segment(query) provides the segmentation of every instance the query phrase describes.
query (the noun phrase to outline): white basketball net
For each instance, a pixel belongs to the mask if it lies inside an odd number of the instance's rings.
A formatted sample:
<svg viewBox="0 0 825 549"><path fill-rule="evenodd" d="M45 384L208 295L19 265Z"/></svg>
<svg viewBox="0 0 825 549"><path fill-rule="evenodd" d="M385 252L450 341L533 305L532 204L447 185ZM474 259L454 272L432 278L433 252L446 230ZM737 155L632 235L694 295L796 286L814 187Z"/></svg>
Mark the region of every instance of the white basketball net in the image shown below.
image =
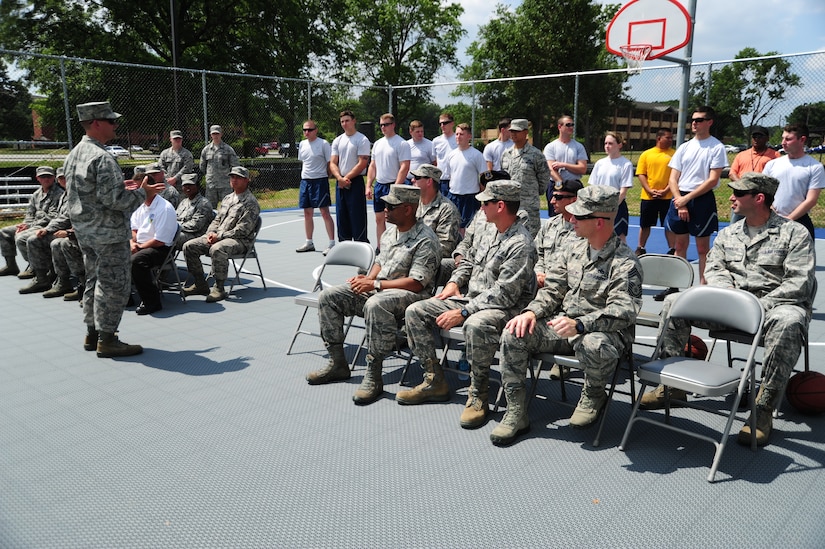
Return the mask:
<svg viewBox="0 0 825 549"><path fill-rule="evenodd" d="M628 74L637 74L641 73L641 67L644 61L646 60L652 49L652 45L646 44L631 44L619 47L625 59L627 67Z"/></svg>

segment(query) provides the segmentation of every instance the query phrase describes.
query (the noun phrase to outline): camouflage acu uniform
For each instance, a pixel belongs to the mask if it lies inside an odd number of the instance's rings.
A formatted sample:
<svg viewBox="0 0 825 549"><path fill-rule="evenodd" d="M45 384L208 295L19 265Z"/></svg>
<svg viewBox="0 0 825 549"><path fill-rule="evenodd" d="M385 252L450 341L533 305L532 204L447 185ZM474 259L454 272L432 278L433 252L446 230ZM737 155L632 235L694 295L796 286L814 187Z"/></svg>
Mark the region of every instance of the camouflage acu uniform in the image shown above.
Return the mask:
<svg viewBox="0 0 825 549"><path fill-rule="evenodd" d="M183 147L177 152L171 146L160 153L158 161L163 168L168 177L175 177L175 188L180 191L182 180L182 175L195 172L193 154L187 149Z"/></svg>
<svg viewBox="0 0 825 549"><path fill-rule="evenodd" d="M521 208L527 211L528 217L526 226L534 239L541 226L540 209L540 197L545 194L548 185L552 179L543 153L537 148L527 142L522 149L511 147L502 154L501 169L510 174L511 179L521 184Z"/></svg>
<svg viewBox="0 0 825 549"><path fill-rule="evenodd" d="M176 209L176 215L181 231L175 243L176 249L181 249L186 242L204 234L208 227L215 217L215 213L211 204L203 195L198 193L193 200L184 197Z"/></svg>
<svg viewBox="0 0 825 549"><path fill-rule="evenodd" d="M15 244L19 250L24 260L29 261L28 244L30 239L36 239L35 233L39 229L44 227L57 215L59 202L64 193L62 188L55 182L45 194L41 187L33 193L29 201L23 223L29 225L27 229L18 232L13 224L0 230L0 254L4 257L16 257Z"/></svg>
<svg viewBox="0 0 825 549"><path fill-rule="evenodd" d="M218 235L219 241L210 246L205 235L190 240L184 244L183 251L189 273L197 280L202 280L204 275L200 256L207 254L212 258L212 273L216 280L223 281L227 280L229 256L233 254L242 253L253 244L255 227L260 216L260 207L254 196L248 189L239 195L233 192L223 200L217 215L206 230L206 234L213 232Z"/></svg>
<svg viewBox="0 0 825 549"><path fill-rule="evenodd" d="M554 263L553 256L565 249L568 239L578 239L572 224L564 219L563 215L559 214L549 219L543 224L534 241L538 251L538 258L534 269L536 273L547 273Z"/></svg>
<svg viewBox="0 0 825 549"><path fill-rule="evenodd" d="M431 203L427 205L420 203L417 210L416 217L421 220L436 233L439 241L442 258L450 258L453 251L461 238L459 231L460 215L455 205L439 193L435 197Z"/></svg>
<svg viewBox="0 0 825 549"><path fill-rule="evenodd" d="M171 204L173 208L177 208L180 201L180 194L176 188L167 184L167 187L158 195Z"/></svg>
<svg viewBox="0 0 825 549"><path fill-rule="evenodd" d="M391 280L410 277L421 283L423 289L417 293L400 289L386 289L380 292L372 291L365 294L355 294L347 283L324 290L319 296L319 319L321 335L327 344L335 345L344 343L343 323L346 316L356 315L365 317L368 346L368 360L380 361L394 349L398 325L408 306L431 295L439 257L439 244L435 233L420 220L408 232L400 233L395 226L389 227L381 237L381 254L376 259L376 264L381 266L376 280Z"/></svg>
<svg viewBox="0 0 825 549"><path fill-rule="evenodd" d="M585 389L602 390L610 378L620 356L632 345L636 318L642 303L642 272L636 256L631 249L614 235L598 253L595 259L590 259L590 244L585 238L571 243L548 270L544 287L539 290L537 296L523 311L533 311L537 320L534 332L519 338L505 330L501 339L501 361L502 379L506 387L523 388L528 362L533 354L544 352L574 354L585 368ZM559 314L582 322L585 334L565 339L559 337L546 323Z"/></svg>
<svg viewBox="0 0 825 549"><path fill-rule="evenodd" d="M747 233L745 219L733 224L719 232L707 257L705 276L709 285L742 289L758 297L766 313L763 331L765 347L763 361L762 386L774 394L781 393L800 355L802 337L812 316L812 293L815 281L815 254L810 236L804 226L781 217L772 212L762 231L752 237ZM671 322L664 334L663 356L681 355L690 334L690 324L680 320ZM662 314L663 319L677 295L671 295L666 299ZM757 402L757 405L769 405L773 407L775 403ZM711 328L710 324L701 324L701 328Z"/></svg>
<svg viewBox="0 0 825 549"><path fill-rule="evenodd" d="M203 149L201 153L199 171L205 175L205 193L206 197L212 205L217 205L224 197L232 192L229 180L229 173L232 167L240 165L239 159L233 148L223 141L217 146L210 142Z"/></svg>
<svg viewBox="0 0 825 549"><path fill-rule="evenodd" d="M65 164L68 212L84 257L86 277L86 284L83 299L84 320L87 326L94 326L99 332L116 333L130 290L130 215L146 198L145 190L139 189L130 191L125 188L122 172L114 157L106 151L102 143L85 135L81 141L67 156Z"/></svg>
<svg viewBox="0 0 825 549"><path fill-rule="evenodd" d="M65 192L61 192L57 201L57 206L54 215L43 228L47 231L47 234L39 239L33 232L27 240L26 248L28 253L28 259L34 272L43 272L52 270L52 262L50 245L54 238L53 234L59 230L66 230L71 227L71 223L68 217L68 210ZM60 188L56 182L54 186Z"/></svg>
<svg viewBox="0 0 825 549"><path fill-rule="evenodd" d="M461 287L467 286L468 290L464 298L442 300L434 297L410 306L406 313L406 325L411 347L423 363L437 360L435 351L436 345L433 333L436 318L446 310L465 309L471 314L463 323L467 357L470 363L474 381L473 387L480 388L487 387L490 366L499 344L500 335L506 322L531 301L536 291L536 280L533 270L537 254L530 234L522 224L514 223L503 233L499 233L494 224L488 223L492 230L476 236L474 245L453 274L450 281Z"/></svg>

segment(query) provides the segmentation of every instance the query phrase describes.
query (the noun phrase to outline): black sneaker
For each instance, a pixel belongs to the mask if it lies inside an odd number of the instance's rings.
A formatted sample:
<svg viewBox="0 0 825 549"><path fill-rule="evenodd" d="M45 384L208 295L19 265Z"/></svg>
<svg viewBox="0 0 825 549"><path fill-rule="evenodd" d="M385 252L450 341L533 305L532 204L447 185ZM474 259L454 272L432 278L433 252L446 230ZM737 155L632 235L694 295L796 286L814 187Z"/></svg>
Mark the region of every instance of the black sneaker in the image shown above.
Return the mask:
<svg viewBox="0 0 825 549"><path fill-rule="evenodd" d="M680 292L678 288L667 288L667 289L654 296L653 299L656 301L663 301L667 295Z"/></svg>

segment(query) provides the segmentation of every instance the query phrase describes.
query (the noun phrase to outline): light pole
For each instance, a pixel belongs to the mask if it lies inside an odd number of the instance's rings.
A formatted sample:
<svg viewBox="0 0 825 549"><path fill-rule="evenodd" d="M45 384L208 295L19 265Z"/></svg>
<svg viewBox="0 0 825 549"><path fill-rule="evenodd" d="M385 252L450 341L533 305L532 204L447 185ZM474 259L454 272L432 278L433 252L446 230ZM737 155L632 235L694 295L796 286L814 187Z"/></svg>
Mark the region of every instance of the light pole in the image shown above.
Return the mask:
<svg viewBox="0 0 825 549"><path fill-rule="evenodd" d="M171 49L173 73L174 113L175 127L180 128L179 111L178 105L179 103L178 97L177 74L177 39L175 15L175 0L170 0L170 16L171 38Z"/></svg>

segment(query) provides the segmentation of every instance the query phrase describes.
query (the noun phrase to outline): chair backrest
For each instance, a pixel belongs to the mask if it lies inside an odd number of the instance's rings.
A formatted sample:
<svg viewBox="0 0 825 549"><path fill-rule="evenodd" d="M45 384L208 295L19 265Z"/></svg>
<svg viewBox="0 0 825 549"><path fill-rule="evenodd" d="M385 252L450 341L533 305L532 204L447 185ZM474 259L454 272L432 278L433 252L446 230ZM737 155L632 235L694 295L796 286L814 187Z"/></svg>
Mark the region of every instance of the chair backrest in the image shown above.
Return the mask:
<svg viewBox="0 0 825 549"><path fill-rule="evenodd" d="M756 296L743 290L703 285L691 288L679 295L670 308L669 316L694 321L708 321L722 324L730 328L753 335L760 334L764 316L763 307Z"/></svg>
<svg viewBox="0 0 825 549"><path fill-rule="evenodd" d="M333 246L326 256L323 264L317 275L315 282L315 290L320 289L322 282L322 276L325 268L330 265L345 266L351 266L367 272L371 269L375 259L375 251L369 243L357 241L342 241Z"/></svg>
<svg viewBox="0 0 825 549"><path fill-rule="evenodd" d="M643 272L643 284L668 288L678 288L682 289L692 287L694 280L694 268L686 259L675 255L653 254L646 254L639 257Z"/></svg>

